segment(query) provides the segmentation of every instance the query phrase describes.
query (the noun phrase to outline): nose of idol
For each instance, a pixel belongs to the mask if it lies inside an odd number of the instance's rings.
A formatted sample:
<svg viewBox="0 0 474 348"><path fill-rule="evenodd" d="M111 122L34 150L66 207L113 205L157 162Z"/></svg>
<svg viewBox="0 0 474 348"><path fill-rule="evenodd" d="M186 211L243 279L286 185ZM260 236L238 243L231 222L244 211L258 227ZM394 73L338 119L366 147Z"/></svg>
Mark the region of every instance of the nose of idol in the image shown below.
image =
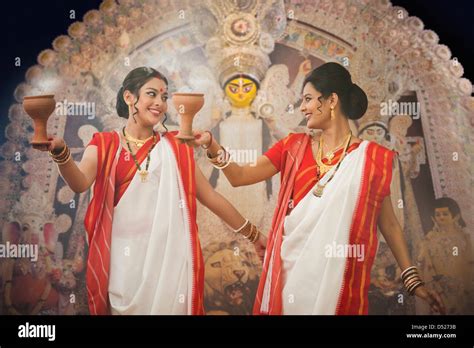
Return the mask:
<svg viewBox="0 0 474 348"><path fill-rule="evenodd" d="M235 107L240 108L244 108L250 106L256 95L257 89L256 83L247 78L243 77L239 77L229 81L225 87L225 92L231 103Z"/></svg>

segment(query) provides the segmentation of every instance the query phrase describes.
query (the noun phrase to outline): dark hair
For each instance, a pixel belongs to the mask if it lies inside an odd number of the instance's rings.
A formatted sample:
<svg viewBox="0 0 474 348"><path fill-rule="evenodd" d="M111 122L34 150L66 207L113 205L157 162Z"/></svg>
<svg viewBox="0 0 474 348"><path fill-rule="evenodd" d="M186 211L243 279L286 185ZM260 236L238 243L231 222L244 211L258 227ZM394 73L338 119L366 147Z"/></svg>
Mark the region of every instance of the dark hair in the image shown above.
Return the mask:
<svg viewBox="0 0 474 348"><path fill-rule="evenodd" d="M462 227L466 227L466 222L462 219L460 207L454 199L447 197L441 197L443 198L436 199L434 203L434 208L443 208L447 207L449 210L453 218L457 215L459 215L459 225Z"/></svg>
<svg viewBox="0 0 474 348"><path fill-rule="evenodd" d="M342 65L332 62L324 64L313 70L305 79L303 86L310 82L314 88L322 94L318 99L321 103L321 97L325 99L329 97L332 93L336 93L341 103L341 108L344 115L353 120L361 118L367 110L368 102L366 93L357 85L352 82L350 73Z"/></svg>
<svg viewBox="0 0 474 348"><path fill-rule="evenodd" d="M139 96L139 92L140 88L153 78L157 78L161 80L168 86L168 81L164 75L158 71L152 68L148 67L140 67L134 69L128 73L123 82L122 85L117 94L116 105L116 109L119 116L128 119L129 115L129 109L123 97L124 90L129 90L137 99L134 105L135 111L132 116L139 112L136 106L138 102ZM167 118L166 113L163 121L163 125Z"/></svg>

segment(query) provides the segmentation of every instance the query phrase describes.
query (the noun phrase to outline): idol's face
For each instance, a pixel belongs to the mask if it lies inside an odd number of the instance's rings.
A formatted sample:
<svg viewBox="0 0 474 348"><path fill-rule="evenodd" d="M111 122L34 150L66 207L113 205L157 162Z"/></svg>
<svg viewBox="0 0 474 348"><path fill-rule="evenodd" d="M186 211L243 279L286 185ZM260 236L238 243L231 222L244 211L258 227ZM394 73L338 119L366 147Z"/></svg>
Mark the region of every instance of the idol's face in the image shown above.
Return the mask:
<svg viewBox="0 0 474 348"><path fill-rule="evenodd" d="M302 102L300 106L300 110L303 114L305 118L307 123L307 127L311 129L325 129L329 127L331 121L330 118L330 98L324 99L319 91L316 90L312 84L308 82L303 89Z"/></svg>
<svg viewBox="0 0 474 348"><path fill-rule="evenodd" d="M362 139L375 142L380 143L382 142L386 134L385 130L381 127L376 125L373 125L368 127L362 132L361 137Z"/></svg>
<svg viewBox="0 0 474 348"><path fill-rule="evenodd" d="M454 222L454 218L450 211L448 207L442 207L440 208L435 208L434 214L434 218L440 227L446 227L452 225Z"/></svg>
<svg viewBox="0 0 474 348"><path fill-rule="evenodd" d="M225 92L231 103L235 107L240 108L249 107L255 98L257 91L257 87L255 83L251 80L244 77L238 77L228 82L225 87Z"/></svg>
<svg viewBox="0 0 474 348"><path fill-rule="evenodd" d="M168 107L167 103L168 95L168 90L164 81L157 78L152 78L139 89L138 96L138 103L136 97L128 91L124 91L124 98L126 102L132 104L132 110L135 114L135 118L139 121L142 126L148 127L152 127L161 122Z"/></svg>

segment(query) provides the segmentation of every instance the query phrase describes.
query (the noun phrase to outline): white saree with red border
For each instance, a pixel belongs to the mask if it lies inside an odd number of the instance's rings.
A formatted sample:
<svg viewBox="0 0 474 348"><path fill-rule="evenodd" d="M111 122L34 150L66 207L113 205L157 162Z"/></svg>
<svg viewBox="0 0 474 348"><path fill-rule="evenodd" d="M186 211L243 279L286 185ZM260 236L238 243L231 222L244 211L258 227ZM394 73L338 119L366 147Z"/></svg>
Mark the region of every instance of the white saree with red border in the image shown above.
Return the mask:
<svg viewBox="0 0 474 348"><path fill-rule="evenodd" d="M294 175L301 160L302 149L295 144L293 154L288 156L293 159L282 172L282 185L276 214L280 215L279 219L274 218L272 231L269 237L262 275L253 314L368 314L368 290L370 283L370 271L378 248L377 233L377 221L383 199L389 194L394 152L372 142L363 141L355 151L349 152L332 179L325 188L322 197L315 197L311 188L288 216L282 213L282 208L289 203L286 198L293 182ZM326 183L334 168L321 179L321 184ZM301 137L299 146L306 146L307 140Z"/></svg>

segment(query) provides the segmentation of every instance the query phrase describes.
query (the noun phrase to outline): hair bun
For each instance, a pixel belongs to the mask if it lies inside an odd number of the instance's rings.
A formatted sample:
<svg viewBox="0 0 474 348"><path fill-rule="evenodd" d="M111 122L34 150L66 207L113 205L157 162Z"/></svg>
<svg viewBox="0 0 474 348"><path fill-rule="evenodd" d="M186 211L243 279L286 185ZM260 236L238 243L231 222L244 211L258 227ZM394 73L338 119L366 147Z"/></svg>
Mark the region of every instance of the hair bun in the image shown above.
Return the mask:
<svg viewBox="0 0 474 348"><path fill-rule="evenodd" d="M350 86L349 99L350 107L347 109L351 111L349 111L347 116L352 120L356 120L360 118L364 115L367 110L368 104L368 99L366 94L357 84L353 83L351 87Z"/></svg>

